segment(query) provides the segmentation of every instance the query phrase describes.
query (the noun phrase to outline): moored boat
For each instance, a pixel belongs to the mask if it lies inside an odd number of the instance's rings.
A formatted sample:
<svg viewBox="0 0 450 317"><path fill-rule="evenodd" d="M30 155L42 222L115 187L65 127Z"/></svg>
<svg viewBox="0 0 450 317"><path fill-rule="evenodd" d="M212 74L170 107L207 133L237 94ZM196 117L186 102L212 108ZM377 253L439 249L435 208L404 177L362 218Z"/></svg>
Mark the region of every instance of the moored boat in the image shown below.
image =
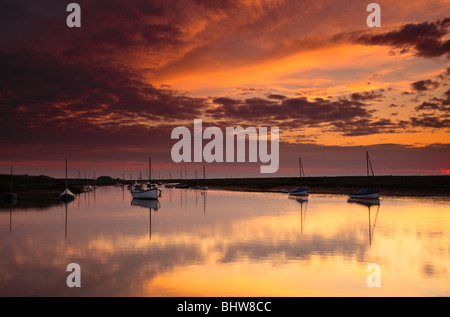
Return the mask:
<svg viewBox="0 0 450 317"><path fill-rule="evenodd" d="M351 192L347 193L350 198L372 199L379 199L380 195L379 191L369 188L369 182L371 175L370 177L369 168L370 170L373 178L374 174L370 158L367 150L366 152L366 159L367 181L367 187L354 192Z"/></svg>
<svg viewBox="0 0 450 317"><path fill-rule="evenodd" d="M67 171L67 158L66 160L66 177L65 181L66 189L60 194L59 199L64 202L68 202L73 200L75 197L75 196L68 188Z"/></svg>
<svg viewBox="0 0 450 317"><path fill-rule="evenodd" d="M63 193L60 194L59 199L64 202L68 202L73 200L75 196L68 188L66 188Z"/></svg>
<svg viewBox="0 0 450 317"><path fill-rule="evenodd" d="M17 199L17 194L15 193L13 193L12 182L13 177L12 166L11 167L10 185L10 189L9 193L7 193L3 194L3 198L2 196L4 202L10 204L14 203Z"/></svg>
<svg viewBox="0 0 450 317"><path fill-rule="evenodd" d="M136 199L157 199L159 196L161 192L161 190L157 188L152 188L148 189L132 189L131 192L133 198Z"/></svg>
<svg viewBox="0 0 450 317"><path fill-rule="evenodd" d="M151 179L151 159L149 156L149 180L147 183L148 185L144 187L145 186L137 187L139 186L134 186L131 190L131 192L133 199L156 199L161 195L161 191L158 187L152 186Z"/></svg>
<svg viewBox="0 0 450 317"><path fill-rule="evenodd" d="M292 196L307 196L309 195L306 188L300 186L295 189L291 191L289 191L289 195Z"/></svg>
<svg viewBox="0 0 450 317"><path fill-rule="evenodd" d="M363 188L365 189L361 189L355 192L349 192L348 195L350 198L354 198L359 199L357 198L364 199L379 199L380 196L379 191L374 190L370 188Z"/></svg>

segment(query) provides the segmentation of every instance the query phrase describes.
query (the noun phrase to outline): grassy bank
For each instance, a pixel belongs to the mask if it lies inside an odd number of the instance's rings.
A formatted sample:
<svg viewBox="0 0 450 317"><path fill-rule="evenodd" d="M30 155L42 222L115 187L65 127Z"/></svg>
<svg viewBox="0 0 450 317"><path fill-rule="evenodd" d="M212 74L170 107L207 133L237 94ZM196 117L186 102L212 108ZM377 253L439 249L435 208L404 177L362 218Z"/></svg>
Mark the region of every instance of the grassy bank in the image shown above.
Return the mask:
<svg viewBox="0 0 450 317"><path fill-rule="evenodd" d="M244 178L222 179L188 180L181 180L190 186L199 185L204 185L210 188L218 188L230 190L257 191L277 192L284 188L291 189L297 186L302 186L308 189L309 193L329 193L344 194L350 191L356 190L368 186L367 177L351 176L343 176L339 177L306 177L301 179L297 177L275 178ZM370 187L378 189L382 195L434 196L450 196L450 176L376 176L370 178Z"/></svg>
<svg viewBox="0 0 450 317"><path fill-rule="evenodd" d="M367 186L367 177L349 176L339 177L307 177L301 179L297 177L265 178L244 178L210 179L173 180L170 182L182 182L190 186L201 185L211 188L231 190L277 192L284 188L291 189L301 185L311 193L335 193L344 194L350 191L359 189ZM450 196L450 176L376 176L370 178L370 186L379 190L382 195L434 196ZM47 200L58 199L59 195L65 188L65 180L53 178L46 176L13 175L13 192L17 193L19 199ZM113 185L120 180L114 179L98 181L79 179L69 179L69 189L76 194L80 192L83 186L88 184L100 186ZM10 192L10 175L0 175L0 194Z"/></svg>

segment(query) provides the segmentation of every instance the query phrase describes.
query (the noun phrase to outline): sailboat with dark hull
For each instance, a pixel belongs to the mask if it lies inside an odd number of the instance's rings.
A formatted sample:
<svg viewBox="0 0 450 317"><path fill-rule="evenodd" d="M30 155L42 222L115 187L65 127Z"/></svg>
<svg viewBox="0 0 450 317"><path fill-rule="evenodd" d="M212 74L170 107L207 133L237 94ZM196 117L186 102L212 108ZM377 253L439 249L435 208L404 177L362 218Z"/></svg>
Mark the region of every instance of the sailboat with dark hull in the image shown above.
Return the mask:
<svg viewBox="0 0 450 317"><path fill-rule="evenodd" d="M289 195L292 196L301 197L306 200L309 195L307 189L301 186L299 186L293 190L289 191ZM299 167L300 179L305 176L301 159L299 156Z"/></svg>
<svg viewBox="0 0 450 317"><path fill-rule="evenodd" d="M66 161L66 176L65 181L66 189L60 194L59 198L62 202L66 202L66 203L71 201L74 200L75 196L68 188L67 171L67 158Z"/></svg>
<svg viewBox="0 0 450 317"><path fill-rule="evenodd" d="M10 204L14 203L17 199L17 194L15 193L13 193L12 186L13 173L12 172L12 167L11 165L10 182L10 189L9 193L7 193L3 194L3 201L6 203Z"/></svg>
<svg viewBox="0 0 450 317"><path fill-rule="evenodd" d="M366 159L367 181L367 187L359 190L355 192L349 192L348 195L350 198L357 199L379 199L380 195L379 191L373 189L369 187L370 178L369 167L373 178L374 174L370 158L368 153L366 150Z"/></svg>

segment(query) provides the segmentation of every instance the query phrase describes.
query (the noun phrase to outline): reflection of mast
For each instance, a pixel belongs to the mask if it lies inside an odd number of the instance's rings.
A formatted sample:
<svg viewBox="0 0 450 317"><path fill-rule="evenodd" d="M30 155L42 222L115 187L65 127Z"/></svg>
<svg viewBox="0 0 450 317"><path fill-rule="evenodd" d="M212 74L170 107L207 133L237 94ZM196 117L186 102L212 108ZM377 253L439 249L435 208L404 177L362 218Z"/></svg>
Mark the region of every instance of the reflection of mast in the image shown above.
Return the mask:
<svg viewBox="0 0 450 317"><path fill-rule="evenodd" d="M371 207L370 205L368 206L369 222L369 244L371 245L373 240L375 228L376 223L379 209L380 207L380 205L378 204L374 222L373 227L371 227L371 223L370 208Z"/></svg>
<svg viewBox="0 0 450 317"><path fill-rule="evenodd" d="M160 208L160 204L158 200L135 199L133 199L131 203L132 206L136 206L145 207L149 209L149 240L151 240L151 225L152 227L151 220L151 213L152 209L156 211Z"/></svg>
<svg viewBox="0 0 450 317"><path fill-rule="evenodd" d="M304 222L305 222L306 217L306 213L307 205L308 201L302 200L300 201L301 205L301 235L303 235ZM304 215L303 212L303 203L306 203Z"/></svg>
<svg viewBox="0 0 450 317"><path fill-rule="evenodd" d="M65 205L65 238L67 238L67 219L68 215L67 210L67 204L63 204Z"/></svg>
<svg viewBox="0 0 450 317"><path fill-rule="evenodd" d="M68 204L71 202L62 202L65 208L65 239L67 239L68 227Z"/></svg>
<svg viewBox="0 0 450 317"><path fill-rule="evenodd" d="M305 175L302 163L301 157L299 157L299 176L300 178L305 177Z"/></svg>
<svg viewBox="0 0 450 317"><path fill-rule="evenodd" d="M295 200L299 203L301 204L301 236L303 233L304 223L306 218L306 214L308 199L304 198L306 197L293 196L289 196L290 199L294 199ZM303 206L304 202L306 204L304 212L303 211Z"/></svg>
<svg viewBox="0 0 450 317"><path fill-rule="evenodd" d="M12 230L12 208L10 208L10 220L9 231L11 234Z"/></svg>
<svg viewBox="0 0 450 317"><path fill-rule="evenodd" d="M201 192L201 194L203 197L203 204L204 214L206 214L206 198L207 192L205 191L206 192Z"/></svg>
<svg viewBox="0 0 450 317"><path fill-rule="evenodd" d="M378 199L353 199L352 198L348 199L349 204L350 203L355 203L366 206L368 207L369 225L369 231L368 229L369 237L369 245L371 245L373 240L376 223L379 210L380 206L380 200ZM373 226L371 224L371 217L370 210L373 205L377 205L377 210Z"/></svg>

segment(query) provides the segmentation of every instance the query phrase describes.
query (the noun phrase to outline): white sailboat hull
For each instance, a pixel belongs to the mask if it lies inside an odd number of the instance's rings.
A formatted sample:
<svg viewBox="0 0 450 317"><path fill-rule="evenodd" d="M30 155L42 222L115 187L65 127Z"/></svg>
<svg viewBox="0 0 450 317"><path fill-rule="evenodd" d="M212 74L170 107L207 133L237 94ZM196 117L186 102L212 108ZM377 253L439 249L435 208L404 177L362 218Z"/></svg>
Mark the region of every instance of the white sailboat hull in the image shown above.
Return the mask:
<svg viewBox="0 0 450 317"><path fill-rule="evenodd" d="M160 190L156 188L150 188L152 189L142 190L134 190L134 188L131 192L133 198L136 199L157 199L160 193Z"/></svg>

